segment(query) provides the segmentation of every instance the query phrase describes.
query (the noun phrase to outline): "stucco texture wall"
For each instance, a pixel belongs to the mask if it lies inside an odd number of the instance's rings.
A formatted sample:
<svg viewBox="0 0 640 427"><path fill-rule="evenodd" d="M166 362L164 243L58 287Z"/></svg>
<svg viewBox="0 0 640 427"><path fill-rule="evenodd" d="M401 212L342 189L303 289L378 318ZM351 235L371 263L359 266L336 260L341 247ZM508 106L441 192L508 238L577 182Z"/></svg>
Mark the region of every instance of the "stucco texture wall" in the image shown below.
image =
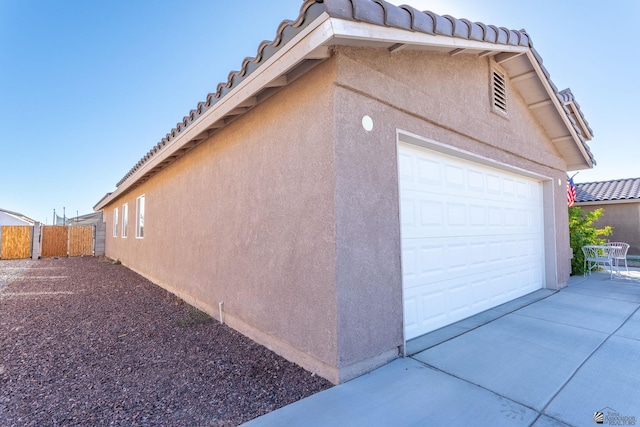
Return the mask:
<svg viewBox="0 0 640 427"><path fill-rule="evenodd" d="M598 208L603 208L603 215L595 224L596 227L601 228L608 225L612 226L612 235L605 237L608 241L625 242L630 244L628 255L640 255L640 203L612 203L610 204L587 205L579 206L586 212L590 212Z"/></svg>
<svg viewBox="0 0 640 427"><path fill-rule="evenodd" d="M114 238L108 231L107 256L120 259L123 263L217 317L219 301L224 303L225 321L233 327L291 359L333 381L337 381L337 317L335 281L335 241L333 103L331 86L335 75L333 62L326 62L259 105L183 156L170 166L105 209L105 220L111 225L113 208L129 202L130 228L128 239ZM134 239L135 198L141 194L146 195L145 239Z"/></svg>
<svg viewBox="0 0 640 427"><path fill-rule="evenodd" d="M565 285L570 275L570 255L565 185L566 165L558 152L515 89L507 79L509 113L506 118L492 112L490 106L490 75L493 65L488 58L481 58L476 55L450 55L443 53L406 50L394 53L383 50L343 47L338 50L338 72L336 104L337 153L344 146L358 146L367 158L368 168L379 168L376 173L387 177L388 182L382 187L395 202L393 214L397 216L397 162L395 148L397 130L405 131L540 175L545 182L545 201L547 205L545 217L546 234L549 238L545 251L553 257L547 263L546 286L554 289ZM374 118L375 126L371 133L364 132L359 124L364 113ZM383 239L393 241L397 240L398 224L394 227L388 227ZM377 150L376 141L384 141L385 150ZM373 181L365 181L365 189ZM388 208L389 203L379 205ZM337 163L343 160L337 156Z"/></svg>
<svg viewBox="0 0 640 427"><path fill-rule="evenodd" d="M570 255L564 182L566 165L513 88L508 84L509 117L505 118L490 112L490 59L475 56L405 50L391 55L387 50L338 47L331 58L245 114L143 184L105 208L105 220L110 231L113 208L129 202L129 238L107 236L107 254L217 317L219 301L224 301L225 321L250 337L335 383L344 381L395 358L404 341L396 133L401 130L538 174L545 179L546 234L550 235L552 275L547 274L547 286L555 288L568 281ZM135 239L135 197L146 194L145 239ZM362 115L373 117L375 127L369 132L362 128Z"/></svg>

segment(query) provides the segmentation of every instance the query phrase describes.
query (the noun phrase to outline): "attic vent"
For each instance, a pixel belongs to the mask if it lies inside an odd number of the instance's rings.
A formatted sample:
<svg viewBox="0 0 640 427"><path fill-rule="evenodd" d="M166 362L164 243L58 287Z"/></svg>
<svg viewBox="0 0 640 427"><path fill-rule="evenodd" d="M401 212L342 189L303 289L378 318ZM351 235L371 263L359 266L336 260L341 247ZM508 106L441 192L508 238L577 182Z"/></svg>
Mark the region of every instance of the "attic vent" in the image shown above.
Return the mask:
<svg viewBox="0 0 640 427"><path fill-rule="evenodd" d="M506 90L505 75L495 70L493 70L492 99L492 106L495 111L500 112L506 115L507 113L507 103Z"/></svg>

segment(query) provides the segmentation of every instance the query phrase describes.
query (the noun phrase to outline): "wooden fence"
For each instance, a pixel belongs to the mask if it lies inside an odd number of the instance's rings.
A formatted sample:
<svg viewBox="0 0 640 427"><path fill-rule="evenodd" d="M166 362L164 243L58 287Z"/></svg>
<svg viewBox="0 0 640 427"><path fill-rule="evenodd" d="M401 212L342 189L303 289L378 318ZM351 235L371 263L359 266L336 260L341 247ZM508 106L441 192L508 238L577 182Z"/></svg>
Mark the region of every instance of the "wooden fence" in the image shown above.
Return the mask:
<svg viewBox="0 0 640 427"><path fill-rule="evenodd" d="M69 226L42 226L41 258L62 257L67 256L68 252L68 242Z"/></svg>
<svg viewBox="0 0 640 427"><path fill-rule="evenodd" d="M93 255L94 249L94 227L90 226L71 226L69 229L69 256L89 256Z"/></svg>
<svg viewBox="0 0 640 427"><path fill-rule="evenodd" d="M74 256L94 256L94 226L36 226L36 228L29 226L1 226L2 242L0 249L0 259L21 259L39 256L43 258ZM31 242L34 234L39 237L39 241Z"/></svg>
<svg viewBox="0 0 640 427"><path fill-rule="evenodd" d="M1 238L0 257L3 259L22 259L31 257L31 244L32 226L1 226Z"/></svg>

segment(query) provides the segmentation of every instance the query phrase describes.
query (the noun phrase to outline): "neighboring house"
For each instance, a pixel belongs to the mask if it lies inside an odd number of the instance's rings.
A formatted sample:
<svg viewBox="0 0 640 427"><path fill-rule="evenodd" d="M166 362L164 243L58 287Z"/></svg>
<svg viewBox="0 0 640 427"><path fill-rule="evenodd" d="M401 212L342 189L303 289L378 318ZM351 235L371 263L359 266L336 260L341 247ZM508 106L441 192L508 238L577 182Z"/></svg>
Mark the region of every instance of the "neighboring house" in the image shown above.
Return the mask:
<svg viewBox="0 0 640 427"><path fill-rule="evenodd" d="M66 225L73 226L94 226L103 223L102 211L94 212L74 217L66 217Z"/></svg>
<svg viewBox="0 0 640 427"><path fill-rule="evenodd" d="M602 207L604 212L600 220L596 222L596 226L601 227L608 225L612 226L614 232L606 238L611 241L625 242L630 244L628 255L640 255L640 178L630 178L598 182L582 183L576 183L576 206L580 206L584 211L589 212Z"/></svg>
<svg viewBox="0 0 640 427"><path fill-rule="evenodd" d="M0 208L0 226L10 225L11 226L21 225L22 226L32 226L36 223L34 220L22 214Z"/></svg>
<svg viewBox="0 0 640 427"><path fill-rule="evenodd" d="M249 59L148 152L96 206L107 222L106 254L283 356L336 383L353 378L403 354L405 341L541 288L564 288L571 272L566 197L566 171L593 167L594 160L586 143L592 134L570 91L558 92L526 33L370 0L307 0L296 20L281 23L274 41L261 43L256 57Z"/></svg>

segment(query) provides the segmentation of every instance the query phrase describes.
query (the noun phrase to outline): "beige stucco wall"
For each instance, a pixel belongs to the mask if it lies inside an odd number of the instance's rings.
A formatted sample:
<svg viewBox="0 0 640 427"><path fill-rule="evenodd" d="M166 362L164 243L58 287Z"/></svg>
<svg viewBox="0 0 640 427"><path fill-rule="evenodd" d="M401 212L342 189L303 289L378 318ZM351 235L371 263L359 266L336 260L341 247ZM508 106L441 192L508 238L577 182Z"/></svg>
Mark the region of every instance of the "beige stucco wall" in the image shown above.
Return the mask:
<svg viewBox="0 0 640 427"><path fill-rule="evenodd" d="M547 287L560 287L569 279L569 251L565 193L565 165L518 95L509 87L509 118L500 117L490 111L489 59L475 56L406 51L392 54L385 50L337 48L333 57L235 121L140 186L105 208L107 256L120 259L123 263L218 318L218 302L223 302L225 322L275 351L334 382L345 381L397 357L404 342L399 210L396 148L398 130L415 134L538 174L545 183L546 225L548 238ZM129 202L129 238L112 238L111 225L113 208ZM146 194L145 239L135 239L135 197ZM374 130L366 132L360 122L365 113L374 119Z"/></svg>
<svg viewBox="0 0 640 427"><path fill-rule="evenodd" d="M608 204L586 205L579 205L586 212L590 212L598 208L603 208L603 216L594 224L600 228L609 225L613 228L612 234L606 237L607 240L612 241L625 242L630 244L628 255L640 255L640 203L606 203Z"/></svg>
<svg viewBox="0 0 640 427"><path fill-rule="evenodd" d="M336 104L338 110L336 118L337 153L342 145L356 145L369 156L375 154L370 150L383 143L386 149L377 151L378 160L367 158L367 166L388 179L385 190L397 211L397 169L395 145L397 131L407 132L479 155L539 175L544 184L547 267L546 286L553 289L565 286L570 274L570 255L566 198L566 165L513 86L507 80L509 113L507 118L494 113L490 109L490 75L492 65L489 58L481 58L474 54L450 56L446 53L438 53L406 50L394 53L382 50L344 47L340 49ZM375 121L374 131L367 133L361 128L361 117L369 114ZM394 227L387 227L385 235L377 237L386 241L396 241L399 231L399 224Z"/></svg>
<svg viewBox="0 0 640 427"><path fill-rule="evenodd" d="M337 382L337 321L335 279L335 257L333 107L331 85L334 74L333 64L329 61L255 108L112 205L105 208L105 220L110 231L113 208L129 202L130 230L128 239L115 238L108 232L106 253L217 317L219 302L223 302L226 323L311 370ZM135 198L141 194L146 196L145 239L135 239Z"/></svg>

